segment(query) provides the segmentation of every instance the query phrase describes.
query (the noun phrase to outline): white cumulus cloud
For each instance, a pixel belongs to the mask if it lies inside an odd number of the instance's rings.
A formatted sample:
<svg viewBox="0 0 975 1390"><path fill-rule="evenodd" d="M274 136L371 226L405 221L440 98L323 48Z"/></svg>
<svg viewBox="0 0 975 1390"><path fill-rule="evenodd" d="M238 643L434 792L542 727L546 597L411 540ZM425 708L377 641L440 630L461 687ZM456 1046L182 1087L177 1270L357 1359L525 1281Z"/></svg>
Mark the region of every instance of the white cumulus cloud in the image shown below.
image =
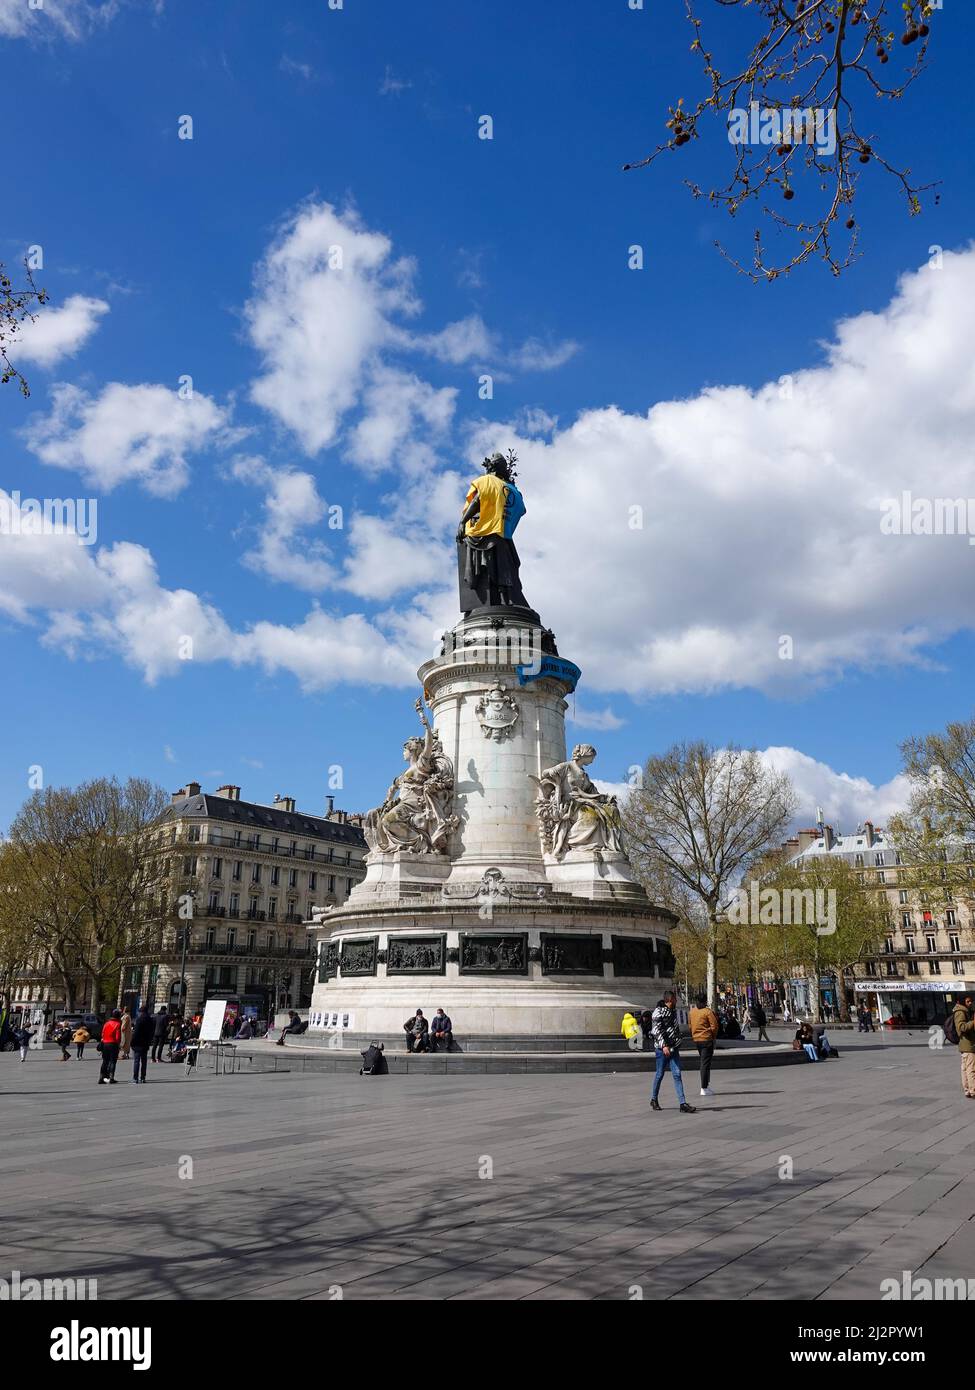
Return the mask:
<svg viewBox="0 0 975 1390"><path fill-rule="evenodd" d="M80 295L71 295L60 308L41 307L33 320L27 319L20 325L17 335L11 342L10 353L18 361L32 362L44 368L49 368L64 358L76 354L98 328L100 318L109 311L109 304L101 299Z"/></svg>
<svg viewBox="0 0 975 1390"><path fill-rule="evenodd" d="M78 471L87 482L108 492L126 481L137 481L151 494L170 497L184 488L189 478L188 455L206 447L227 424L227 412L199 391L184 399L175 391L159 385L126 385L113 381L94 396L74 385L60 384L52 389L53 407L51 413L35 420L23 432L29 447L46 464Z"/></svg>

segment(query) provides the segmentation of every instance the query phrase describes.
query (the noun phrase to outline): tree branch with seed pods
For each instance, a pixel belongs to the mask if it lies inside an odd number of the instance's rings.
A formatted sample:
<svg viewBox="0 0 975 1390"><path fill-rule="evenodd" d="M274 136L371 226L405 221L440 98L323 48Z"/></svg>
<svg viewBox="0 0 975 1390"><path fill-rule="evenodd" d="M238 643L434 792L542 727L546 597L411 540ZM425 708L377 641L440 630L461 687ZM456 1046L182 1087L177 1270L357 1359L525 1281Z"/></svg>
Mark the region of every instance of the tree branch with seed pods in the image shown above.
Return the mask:
<svg viewBox="0 0 975 1390"><path fill-rule="evenodd" d="M877 145L876 138L853 104L854 91L887 100L900 100L925 67L934 5L930 0L901 0L902 26L896 27L892 0L713 0L724 9L741 9L743 19L760 15L762 32L740 67L730 75L722 72L705 42L698 0L684 0L686 15L695 35L690 49L701 56L708 94L687 108L682 98L668 109L667 138L642 160L622 166L626 170L648 167L666 152L675 153L702 136L700 128L707 118L751 109L752 102L769 122L790 111L815 112L823 122L835 121L835 150L829 151L803 137L805 122L797 140L790 140L791 128L770 143L737 143L732 176L724 186L706 191L690 178L684 181L693 194L737 217L749 203L790 241L786 255L779 257L767 248L761 225L755 227L751 265L742 264L719 240L714 245L738 270L756 282L773 280L817 257L837 276L858 258L859 230L853 210L859 182L873 162L895 178L912 216L921 212L921 195L935 184L914 185L910 168L900 168ZM787 212L800 196L818 191L815 208L796 219ZM884 73L893 58L898 64L892 77Z"/></svg>
<svg viewBox="0 0 975 1390"><path fill-rule="evenodd" d="M22 323L26 320L35 321L34 309L46 303L49 297L46 289L37 289L29 264L24 260L27 288L15 289L1 262L0 265L0 384L6 384L11 380L18 381L21 393L25 398L30 396L29 386L24 376L10 361L8 350L17 337Z"/></svg>

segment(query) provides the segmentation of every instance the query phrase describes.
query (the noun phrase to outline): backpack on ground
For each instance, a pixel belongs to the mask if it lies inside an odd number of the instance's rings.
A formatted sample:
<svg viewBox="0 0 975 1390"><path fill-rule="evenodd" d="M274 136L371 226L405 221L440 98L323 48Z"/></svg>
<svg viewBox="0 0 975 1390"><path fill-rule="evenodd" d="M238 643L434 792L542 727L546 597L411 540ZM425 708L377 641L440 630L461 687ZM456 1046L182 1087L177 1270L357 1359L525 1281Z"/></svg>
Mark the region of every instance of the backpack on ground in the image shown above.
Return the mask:
<svg viewBox="0 0 975 1390"><path fill-rule="evenodd" d="M948 1013L942 1026L946 1040L954 1046L958 1046L959 1042L959 1037L955 1023L953 1010Z"/></svg>

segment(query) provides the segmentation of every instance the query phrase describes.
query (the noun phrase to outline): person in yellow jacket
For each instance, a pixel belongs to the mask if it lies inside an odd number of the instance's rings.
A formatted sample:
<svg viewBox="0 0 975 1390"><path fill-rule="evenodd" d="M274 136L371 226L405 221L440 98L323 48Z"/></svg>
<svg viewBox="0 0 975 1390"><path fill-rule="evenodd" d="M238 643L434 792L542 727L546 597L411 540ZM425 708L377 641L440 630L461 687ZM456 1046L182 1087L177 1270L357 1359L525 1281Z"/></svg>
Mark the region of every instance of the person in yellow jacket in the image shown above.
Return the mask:
<svg viewBox="0 0 975 1390"><path fill-rule="evenodd" d="M621 1025L621 1034L626 1040L630 1050L638 1050L641 1038L641 1029L635 1016L630 1012L626 1012L623 1017Z"/></svg>
<svg viewBox="0 0 975 1390"><path fill-rule="evenodd" d="M714 1095L710 1087L710 1074L715 1044L719 1029L718 1019L714 1011L708 1006L706 997L702 994L696 998L696 1006L689 1011L689 1023L692 1039L696 1045L700 1060L700 1095L706 1097Z"/></svg>
<svg viewBox="0 0 975 1390"><path fill-rule="evenodd" d="M72 1036L72 1041L76 1048L77 1060L83 1060L84 1047L90 1039L90 1034L84 1024L79 1024Z"/></svg>

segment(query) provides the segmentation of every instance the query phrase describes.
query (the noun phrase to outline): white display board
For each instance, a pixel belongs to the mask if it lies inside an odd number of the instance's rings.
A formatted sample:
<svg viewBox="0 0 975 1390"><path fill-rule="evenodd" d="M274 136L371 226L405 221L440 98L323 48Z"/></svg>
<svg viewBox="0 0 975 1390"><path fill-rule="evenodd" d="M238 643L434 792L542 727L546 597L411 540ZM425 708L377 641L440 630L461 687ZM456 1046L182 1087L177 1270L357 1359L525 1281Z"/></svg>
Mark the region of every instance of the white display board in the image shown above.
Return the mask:
<svg viewBox="0 0 975 1390"><path fill-rule="evenodd" d="M206 1001L200 1034L200 1041L220 1041L226 1012L227 1001L223 999L211 999Z"/></svg>

